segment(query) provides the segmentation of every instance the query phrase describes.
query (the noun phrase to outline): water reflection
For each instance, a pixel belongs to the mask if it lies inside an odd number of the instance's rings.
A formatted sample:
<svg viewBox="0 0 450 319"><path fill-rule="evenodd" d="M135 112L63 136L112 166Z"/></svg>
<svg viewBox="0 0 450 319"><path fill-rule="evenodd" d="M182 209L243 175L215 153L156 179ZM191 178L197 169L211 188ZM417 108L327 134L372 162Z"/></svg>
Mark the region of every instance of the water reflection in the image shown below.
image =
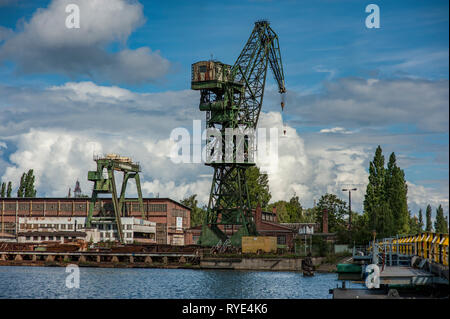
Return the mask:
<svg viewBox="0 0 450 319"><path fill-rule="evenodd" d="M128 298L165 298L174 299L181 298L185 299L206 298L253 298L257 299L272 298L278 298L285 299L289 298L302 299L330 298L329 289L336 287L339 282L336 274L317 274L313 277L305 277L298 272L241 271L221 270L156 269L136 269L80 268L80 289L68 289L65 285L66 273L64 267L15 267L5 266L0 268L0 298ZM350 287L361 287L361 285L351 284Z"/></svg>

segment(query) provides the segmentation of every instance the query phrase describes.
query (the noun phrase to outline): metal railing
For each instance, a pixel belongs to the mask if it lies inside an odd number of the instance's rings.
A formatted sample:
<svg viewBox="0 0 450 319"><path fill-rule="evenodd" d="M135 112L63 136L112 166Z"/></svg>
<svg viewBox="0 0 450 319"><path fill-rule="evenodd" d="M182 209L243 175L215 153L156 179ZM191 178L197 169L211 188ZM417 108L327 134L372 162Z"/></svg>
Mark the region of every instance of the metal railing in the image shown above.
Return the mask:
<svg viewBox="0 0 450 319"><path fill-rule="evenodd" d="M418 256L423 258L445 266L449 266L449 234L444 234L428 232L423 232L419 234L403 236L397 236L393 238L386 238L375 241L377 248L378 254L384 256L386 260L394 255L397 259L397 263L400 264L402 257ZM374 243L370 242L368 250L374 252Z"/></svg>

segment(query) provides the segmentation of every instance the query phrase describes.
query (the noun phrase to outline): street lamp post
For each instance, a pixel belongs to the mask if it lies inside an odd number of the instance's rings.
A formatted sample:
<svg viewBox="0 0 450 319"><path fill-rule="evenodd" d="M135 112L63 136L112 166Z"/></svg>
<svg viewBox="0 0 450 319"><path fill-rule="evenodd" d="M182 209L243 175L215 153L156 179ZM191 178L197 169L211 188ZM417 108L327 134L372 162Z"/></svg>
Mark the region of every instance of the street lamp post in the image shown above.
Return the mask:
<svg viewBox="0 0 450 319"><path fill-rule="evenodd" d="M351 230L352 219L351 202L351 191L356 191L357 189L358 188L354 188L352 189L342 189L342 191L348 191L349 193L349 230Z"/></svg>

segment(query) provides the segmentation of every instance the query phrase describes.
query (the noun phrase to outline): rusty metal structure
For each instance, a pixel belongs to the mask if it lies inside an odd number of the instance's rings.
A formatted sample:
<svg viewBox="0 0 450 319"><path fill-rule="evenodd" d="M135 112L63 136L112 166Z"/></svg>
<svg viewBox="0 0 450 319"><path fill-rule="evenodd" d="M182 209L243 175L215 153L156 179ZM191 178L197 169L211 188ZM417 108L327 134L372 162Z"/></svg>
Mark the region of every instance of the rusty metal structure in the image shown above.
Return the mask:
<svg viewBox="0 0 450 319"><path fill-rule="evenodd" d="M267 72L269 66L272 71L281 95L286 92L278 37L271 27L268 21L257 21L249 38L237 60L233 66L217 61L202 61L192 64L192 70L191 89L200 91L200 110L206 112L207 140L206 150L207 160L206 164L214 168L214 172L207 212L203 225L199 243L203 246L214 246L220 241L224 242L228 239L226 234L216 225L238 225L239 230L229 238L233 246L241 246L241 237L257 235L252 213L246 179L246 169L255 165L254 160L255 147L253 139L262 106Z"/></svg>

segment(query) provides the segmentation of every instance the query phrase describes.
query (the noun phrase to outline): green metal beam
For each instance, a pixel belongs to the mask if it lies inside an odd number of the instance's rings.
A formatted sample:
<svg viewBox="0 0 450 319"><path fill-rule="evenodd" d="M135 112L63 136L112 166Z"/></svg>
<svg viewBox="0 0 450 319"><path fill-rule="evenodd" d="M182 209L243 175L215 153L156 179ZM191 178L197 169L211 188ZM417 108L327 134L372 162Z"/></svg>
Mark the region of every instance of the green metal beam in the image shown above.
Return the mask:
<svg viewBox="0 0 450 319"><path fill-rule="evenodd" d="M126 190L129 179L135 179L138 195L139 208L142 218L145 218L141 188L139 175L140 167L138 164L130 162L124 162L118 159L106 158L95 158L97 166L97 171L88 171L88 180L94 182L91 200L89 206L89 211L86 226L89 228L93 226L92 224L101 220L101 217L94 218L93 213L95 205L98 200L98 194L111 194L114 213L114 219L120 243L124 243L124 239L121 218L125 216L125 198ZM115 171L123 172L123 179L119 198L117 194L117 189L115 181ZM105 169L107 173L107 177L103 176Z"/></svg>

